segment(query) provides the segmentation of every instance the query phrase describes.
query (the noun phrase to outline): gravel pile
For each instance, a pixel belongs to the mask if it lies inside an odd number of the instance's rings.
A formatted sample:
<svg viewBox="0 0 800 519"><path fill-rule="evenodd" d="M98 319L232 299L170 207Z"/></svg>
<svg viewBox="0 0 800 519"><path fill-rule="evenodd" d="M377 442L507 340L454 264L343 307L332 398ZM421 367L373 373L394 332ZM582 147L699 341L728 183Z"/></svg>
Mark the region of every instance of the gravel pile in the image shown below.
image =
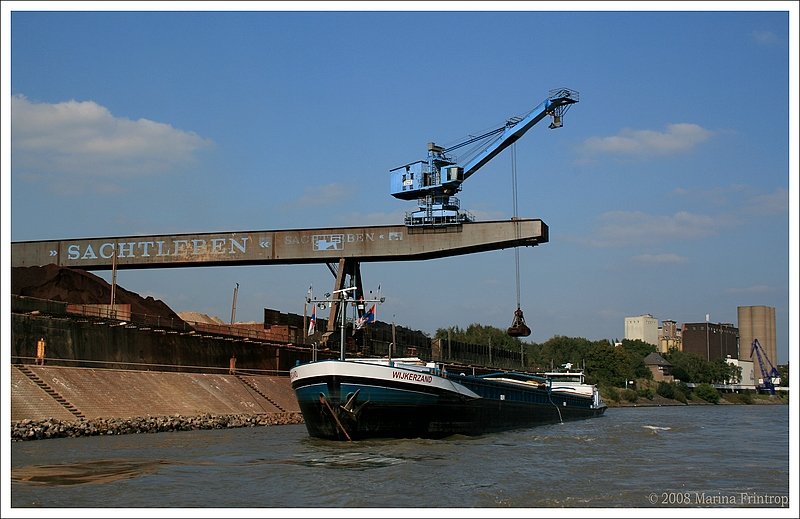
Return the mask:
<svg viewBox="0 0 800 519"><path fill-rule="evenodd" d="M11 423L11 441L21 441L54 438L107 435L135 434L212 429L298 424L304 424L301 413L285 412L284 413L219 415L175 416L126 418L101 418L89 420L64 421L56 419L34 420L27 419Z"/></svg>

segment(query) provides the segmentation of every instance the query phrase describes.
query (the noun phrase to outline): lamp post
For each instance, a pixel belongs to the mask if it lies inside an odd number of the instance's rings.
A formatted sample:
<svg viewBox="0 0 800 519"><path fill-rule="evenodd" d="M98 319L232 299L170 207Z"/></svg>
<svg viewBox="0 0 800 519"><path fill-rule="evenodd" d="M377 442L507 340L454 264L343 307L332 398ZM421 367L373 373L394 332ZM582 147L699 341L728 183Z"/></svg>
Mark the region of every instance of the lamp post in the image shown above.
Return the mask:
<svg viewBox="0 0 800 519"><path fill-rule="evenodd" d="M115 243L114 253L112 257L112 282L111 286L110 309L110 317L116 319L115 302L116 283L117 263L117 244Z"/></svg>
<svg viewBox="0 0 800 519"><path fill-rule="evenodd" d="M345 313L346 305L346 296L343 291L340 296L340 356L339 360L344 361L345 359L345 325L346 311Z"/></svg>
<svg viewBox="0 0 800 519"><path fill-rule="evenodd" d="M236 283L233 294L232 307L231 316L231 320L230 324L233 325L235 321L236 308L239 283Z"/></svg>

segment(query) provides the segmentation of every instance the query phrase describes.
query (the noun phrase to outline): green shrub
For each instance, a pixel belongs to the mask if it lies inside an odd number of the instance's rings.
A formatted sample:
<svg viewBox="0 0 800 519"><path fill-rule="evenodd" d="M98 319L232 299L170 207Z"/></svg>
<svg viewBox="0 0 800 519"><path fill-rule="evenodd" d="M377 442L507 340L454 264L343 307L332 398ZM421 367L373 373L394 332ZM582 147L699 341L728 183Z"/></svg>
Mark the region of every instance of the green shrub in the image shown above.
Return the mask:
<svg viewBox="0 0 800 519"><path fill-rule="evenodd" d="M643 397L649 400L653 400L655 393L653 389L648 387L648 388L639 389L637 393L638 393L638 396Z"/></svg>
<svg viewBox="0 0 800 519"><path fill-rule="evenodd" d="M615 388L611 386L600 386L600 391L602 399L606 401L611 402L618 403L620 400L620 396L619 391Z"/></svg>
<svg viewBox="0 0 800 519"><path fill-rule="evenodd" d="M676 399L676 389L674 384L663 381L659 381L657 388L657 394L665 398L672 399Z"/></svg>
<svg viewBox="0 0 800 519"><path fill-rule="evenodd" d="M621 391L622 395L622 398L632 403L636 403L638 399L638 395L636 391L631 389L625 389Z"/></svg>
<svg viewBox="0 0 800 519"><path fill-rule="evenodd" d="M754 401L752 393L748 391L744 391L740 393L733 393L729 395L726 395L725 399L729 401L744 404L752 404Z"/></svg>
<svg viewBox="0 0 800 519"><path fill-rule="evenodd" d="M720 399L720 394L712 385L705 383L697 385L694 392L698 397L711 403L717 404Z"/></svg>

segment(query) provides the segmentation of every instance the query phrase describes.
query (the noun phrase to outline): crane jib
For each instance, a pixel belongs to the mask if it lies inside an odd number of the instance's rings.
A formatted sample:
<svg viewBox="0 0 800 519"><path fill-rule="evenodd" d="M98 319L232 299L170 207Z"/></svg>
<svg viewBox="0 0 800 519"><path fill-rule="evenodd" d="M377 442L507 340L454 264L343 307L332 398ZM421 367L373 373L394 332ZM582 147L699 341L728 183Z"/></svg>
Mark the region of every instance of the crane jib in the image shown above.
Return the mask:
<svg viewBox="0 0 800 519"><path fill-rule="evenodd" d="M524 116L509 119L504 126L465 140L447 148L429 142L427 158L390 170L390 192L394 197L404 200L417 200L419 210L406 214L406 226L443 226L459 224L475 220L468 212L460 210L460 201L454 195L461 190L462 183L500 153L520 138L531 128L547 116L551 117L550 129L560 128L563 124L563 116L570 106L580 101L578 92L565 88L550 90L549 97ZM460 162L447 153L475 143L480 149L470 157Z"/></svg>

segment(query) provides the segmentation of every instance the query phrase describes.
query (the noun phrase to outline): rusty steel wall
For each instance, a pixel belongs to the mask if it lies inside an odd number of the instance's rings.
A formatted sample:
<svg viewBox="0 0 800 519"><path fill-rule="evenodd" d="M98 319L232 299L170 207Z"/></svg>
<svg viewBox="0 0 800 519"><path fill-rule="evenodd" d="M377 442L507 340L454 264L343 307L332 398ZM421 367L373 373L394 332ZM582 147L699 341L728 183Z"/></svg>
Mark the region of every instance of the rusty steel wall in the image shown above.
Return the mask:
<svg viewBox="0 0 800 519"><path fill-rule="evenodd" d="M11 363L30 364L35 362L38 339L45 338L45 364L62 366L195 372L224 373L228 371L230 358L235 355L237 371L255 373L286 374L298 362L308 362L312 357L311 347L290 346L233 337L220 337L191 332L180 333L166 328L130 328L111 321L12 313L10 351Z"/></svg>
<svg viewBox="0 0 800 519"><path fill-rule="evenodd" d="M548 227L539 219L518 219L506 221L482 222L435 228L417 228L402 226L387 226L209 233L153 236L139 236L11 242L12 267L42 266L50 264L87 270L101 270L133 268L194 267L199 266L320 263L334 262L342 258L352 258L362 262L416 260L467 254L518 246L534 246L548 241Z"/></svg>

